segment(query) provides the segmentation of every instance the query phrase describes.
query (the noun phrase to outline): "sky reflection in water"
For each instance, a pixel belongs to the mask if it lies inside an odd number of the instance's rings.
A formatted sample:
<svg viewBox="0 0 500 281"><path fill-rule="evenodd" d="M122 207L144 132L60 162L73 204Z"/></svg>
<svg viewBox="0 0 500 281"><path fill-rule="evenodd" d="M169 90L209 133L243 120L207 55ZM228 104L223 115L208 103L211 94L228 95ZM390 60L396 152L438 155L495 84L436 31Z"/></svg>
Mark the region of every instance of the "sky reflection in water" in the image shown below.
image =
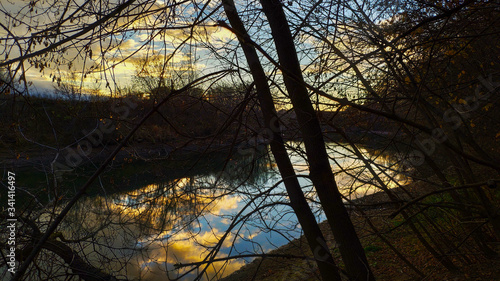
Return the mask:
<svg viewBox="0 0 500 281"><path fill-rule="evenodd" d="M237 219L242 219L225 238L216 258L256 253L262 253L280 246L300 236L301 232L295 217L288 206L282 203L287 202L284 186L280 184L270 190L280 179L273 164L266 160L250 170L249 161L240 159L232 161L223 173L203 174L145 186L129 192L102 197L88 198L93 202L82 202L87 206L96 206L91 210L87 208L82 228L96 228L95 222L110 224L100 231L100 237L96 238L104 245L113 246L120 249L107 250L108 254L118 257L119 261L109 263L109 267L119 271L130 278L145 280L165 280L167 273L171 279L188 271L191 267L175 270L174 265L180 263L184 264L202 261L218 243L232 223L239 211L244 210ZM352 153L345 148L335 146L335 159L331 161L332 169L338 173L340 164L347 171L336 174L337 183L351 199L374 192L367 183L373 182L373 177L367 170L361 167L362 161L350 159ZM217 262L208 267L204 279L224 276L236 270L251 258ZM298 174L307 175L307 164L297 153L292 153L292 160ZM299 177L307 197L315 199L315 194L308 178ZM374 162L388 167L392 161L389 157L379 158ZM185 276L180 280L192 280L200 272L195 270ZM325 219L316 205L312 204L320 221ZM265 194L252 202L252 198L260 192ZM260 212L252 213L252 211L266 205ZM396 177L397 181L404 183L404 177ZM394 187L397 182L388 182L389 187ZM379 168L373 167L377 173L381 172ZM297 145L297 149L302 149L301 145ZM387 179L387 174L380 177ZM356 181L352 175L361 180ZM122 264L128 264L123 269Z"/></svg>

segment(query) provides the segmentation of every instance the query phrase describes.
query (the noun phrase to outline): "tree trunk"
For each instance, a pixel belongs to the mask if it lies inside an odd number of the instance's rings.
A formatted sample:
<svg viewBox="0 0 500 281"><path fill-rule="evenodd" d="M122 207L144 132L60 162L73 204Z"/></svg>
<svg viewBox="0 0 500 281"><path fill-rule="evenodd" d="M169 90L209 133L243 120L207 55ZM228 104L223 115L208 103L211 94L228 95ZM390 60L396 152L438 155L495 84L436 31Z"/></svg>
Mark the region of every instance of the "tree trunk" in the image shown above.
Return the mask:
<svg viewBox="0 0 500 281"><path fill-rule="evenodd" d="M254 47L248 43L249 37L232 0L223 0L224 9L230 23L240 42L250 68L257 90L257 95L259 100L267 130L271 131L272 137L270 146L286 188L290 200L290 204L296 215L313 254L323 280L341 280L340 274L314 216L304 196L297 178L292 164L288 156L279 128L278 118L271 93L267 81L265 73L261 65L256 51Z"/></svg>
<svg viewBox="0 0 500 281"><path fill-rule="evenodd" d="M270 25L280 64L288 72L284 76L284 81L299 123L309 163L310 177L316 189L319 198L337 243L349 276L350 280L375 280L369 266L363 249L343 202L335 181L329 162L319 122L309 97L307 89L304 84L299 62L290 30L280 0L261 0L262 6Z"/></svg>

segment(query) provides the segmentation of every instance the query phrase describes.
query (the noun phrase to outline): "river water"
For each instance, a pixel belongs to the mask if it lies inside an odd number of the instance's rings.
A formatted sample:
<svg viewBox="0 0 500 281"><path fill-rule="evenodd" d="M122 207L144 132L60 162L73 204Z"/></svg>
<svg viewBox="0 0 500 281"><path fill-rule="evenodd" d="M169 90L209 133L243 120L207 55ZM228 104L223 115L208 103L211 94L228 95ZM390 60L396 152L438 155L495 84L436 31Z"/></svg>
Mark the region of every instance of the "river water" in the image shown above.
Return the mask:
<svg viewBox="0 0 500 281"><path fill-rule="evenodd" d="M85 241L78 243L80 253L86 255L92 263L117 276L125 276L129 279L146 280L166 280L166 274L171 278L179 277L183 280L193 280L200 272L204 272L204 280L227 275L251 260L253 254L261 254L285 244L301 235L301 229L291 209L287 204L287 196L272 158L266 153L257 153L250 155L238 155L226 160L226 153L221 153L144 165L134 168L133 163L128 167L122 181L112 173L123 173L124 168L109 172L93 195L81 200L70 213L62 226L66 239L79 239ZM376 183L362 161L355 157L349 146L331 143L327 145L331 158L330 162L342 194L352 199L374 192ZM390 154L359 148L363 155L372 161L371 165L390 188L405 183L405 178L398 174L397 166ZM325 219L316 200L314 190L309 180L305 177L308 173L308 166L303 157L303 144L289 142L289 150L303 190L317 216L318 222ZM176 269L176 265L205 261L211 255L220 261L189 271L193 266ZM245 258L222 260L228 256L242 256Z"/></svg>

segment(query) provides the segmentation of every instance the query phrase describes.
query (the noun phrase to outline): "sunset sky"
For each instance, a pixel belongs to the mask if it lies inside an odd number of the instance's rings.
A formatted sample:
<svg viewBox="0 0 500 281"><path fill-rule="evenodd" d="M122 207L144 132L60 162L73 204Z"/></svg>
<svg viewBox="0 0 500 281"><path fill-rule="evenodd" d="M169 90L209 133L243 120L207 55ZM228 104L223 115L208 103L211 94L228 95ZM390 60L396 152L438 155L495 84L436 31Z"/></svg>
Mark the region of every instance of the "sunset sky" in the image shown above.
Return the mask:
<svg viewBox="0 0 500 281"><path fill-rule="evenodd" d="M133 77L145 66L150 67L155 64L165 64L167 68L163 76L168 82L171 76L183 76L189 67L198 76L225 69L247 68L245 59L234 33L216 24L220 20L227 21L219 1L186 1L176 2L175 6L168 6L169 1L141 1L118 20L110 20L58 46L58 43L71 37L100 19L102 8L92 1L72 0L67 12L61 14L66 2L54 0L57 5L50 7L51 2L37 2L33 8L25 1L8 2L0 5L1 26L0 39L8 44L0 45L0 52L6 61L20 58L20 48L24 53L50 49L48 53L25 60L23 65L26 80L30 85L30 93L53 93L58 81L70 84L86 93L90 92L105 95L114 95L121 89L134 85ZM308 83L318 83L325 92L337 93L339 86L334 90L331 78L348 66L345 62L331 61L331 54L317 57L323 50L321 40L303 33L297 40L296 47ZM244 1L239 4L240 13L253 40L259 44L277 61L270 33L264 16L253 2ZM272 80L280 82L280 72L262 55L261 61ZM311 3L300 4L291 2L294 7L295 20L300 22L300 16L308 14ZM251 81L246 69L233 78L227 77L223 81L229 84L241 83L240 78ZM9 65L18 78L21 69L16 61ZM311 28L322 28L316 24L322 19L310 16ZM354 80L347 91L358 94L358 85ZM173 80L176 87L184 86L186 81ZM325 4L320 12L328 14L331 7ZM108 10L116 9L116 4L109 4ZM339 49L346 49L345 43L339 43ZM345 79L344 75L353 76L347 73L338 77ZM363 61L357 67L363 68ZM360 52L370 52L366 48ZM320 81L330 81L324 85ZM76 16L68 17L73 12ZM347 24L343 29L350 28ZM149 63L143 64L148 59Z"/></svg>
<svg viewBox="0 0 500 281"><path fill-rule="evenodd" d="M36 63L24 62L26 80L32 84L31 92L51 92L58 77L63 83L72 72L76 73L77 81L72 82L87 88L99 88L105 91L114 90L116 85L120 87L130 86L132 76L140 69L138 62L147 58L171 58L168 62L169 68L177 71L185 67L190 62L197 73L214 70L216 56L213 52L235 38L229 30L215 26L215 21L209 19L192 29L189 20L198 15L197 8L190 4L176 7L174 13L172 9L163 9L166 1L157 1L148 5L138 6L146 16L138 16L128 22L120 21L124 29L98 39L99 32L107 33L108 27L94 29L93 38L89 37L79 42L61 45L67 47L62 53L46 59L42 70ZM39 1L32 12L27 0L1 3L0 10L3 14L1 20L0 37L4 43L0 48L5 61L19 57L20 51L16 46L18 42L24 51L30 43L29 37L37 37L32 27L37 26L42 30L54 23L56 18L61 17L59 9L49 8ZM64 37L55 39L45 35L46 39L34 40L31 51L43 50ZM71 36L83 22L76 24L65 22L60 29L64 36ZM163 28L158 28L162 21L162 16L173 22ZM87 15L79 21L91 22L92 16ZM81 4L85 1L74 1L72 10L76 9L75 3ZM22 39L17 42L11 39L13 35ZM86 72L85 79L81 78L82 72ZM186 40L191 33L193 35L191 40ZM195 47L189 49L189 44ZM205 46L210 46L210 52ZM181 10L182 16L177 14Z"/></svg>

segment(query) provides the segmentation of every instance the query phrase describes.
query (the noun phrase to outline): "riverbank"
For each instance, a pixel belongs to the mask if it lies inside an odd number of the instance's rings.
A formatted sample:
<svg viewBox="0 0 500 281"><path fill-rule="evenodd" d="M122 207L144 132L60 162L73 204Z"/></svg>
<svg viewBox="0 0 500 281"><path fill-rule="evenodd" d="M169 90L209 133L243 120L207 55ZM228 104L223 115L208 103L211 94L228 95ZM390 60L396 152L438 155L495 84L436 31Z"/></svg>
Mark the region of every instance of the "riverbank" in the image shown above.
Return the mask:
<svg viewBox="0 0 500 281"><path fill-rule="evenodd" d="M59 151L52 149L42 149L38 148L30 149L26 149L21 152L4 150L0 151L0 166L3 167L21 169L37 167L50 167L52 163L59 163L59 166L83 166L89 163L100 163L107 159L118 146L117 144L95 147L84 153L78 146L65 148ZM128 163L135 161L157 161L169 159L169 157L177 157L222 151L226 151L235 146L230 142L214 142L209 144L192 142L187 144L161 144L139 143L122 147L112 161L117 164Z"/></svg>
<svg viewBox="0 0 500 281"><path fill-rule="evenodd" d="M114 158L113 163L117 164L128 163L135 160L148 161L164 160L174 156L194 155L198 154L217 152L228 152L231 150L238 153L242 152L243 154L251 152L250 149L257 149L266 143L259 139L254 138L233 140L233 138L218 139L210 138L188 141L172 140L168 142L156 142L154 143L147 141L140 142L132 141L123 147ZM73 163L79 163L75 166L81 166L90 163L100 163L107 159L116 148L119 143L113 143L91 147L83 147L75 146L56 149L33 144L22 149L8 149L5 147L0 149L0 167L13 168L19 169L36 167L45 169L50 169L52 163L57 163L61 166L66 166L72 168ZM356 131L349 134L352 138L356 139L358 143L367 148L377 149L377 147L372 147L374 139L378 140L379 146L384 148L385 142L381 134L385 132L360 132ZM327 140L341 142L344 140L334 132L327 133ZM285 141L301 141L300 137L293 135L288 136L284 134Z"/></svg>
<svg viewBox="0 0 500 281"><path fill-rule="evenodd" d="M477 280L485 281L500 280L500 259L490 260L479 257L471 257L472 263L460 267L460 272L451 273L438 263L418 241L413 232L403 227L399 227L403 222L403 218L388 219L389 215L397 209L396 205L386 203L390 200L384 192L378 192L353 201L360 208L354 208L351 204L347 204L353 223L364 247L368 260L377 280L389 281L416 280ZM226 281L241 281L260 280L264 281L279 280L301 280L306 281L321 280L314 261L296 257L313 257L304 236L302 236L281 247L266 254L273 255L273 257L258 258L221 280ZM320 223L320 227L339 267L343 267L339 252L335 245L335 241L326 221ZM400 252L405 253L405 258L423 273L425 277L419 276L408 264L403 262L374 232L383 233L385 238L393 244ZM405 186L413 195L424 194L428 188L425 184L418 182ZM400 189L394 189L400 198L404 199L404 191ZM500 250L500 244L492 244L491 247ZM280 254L284 257L275 257ZM366 218L370 220L372 227Z"/></svg>

